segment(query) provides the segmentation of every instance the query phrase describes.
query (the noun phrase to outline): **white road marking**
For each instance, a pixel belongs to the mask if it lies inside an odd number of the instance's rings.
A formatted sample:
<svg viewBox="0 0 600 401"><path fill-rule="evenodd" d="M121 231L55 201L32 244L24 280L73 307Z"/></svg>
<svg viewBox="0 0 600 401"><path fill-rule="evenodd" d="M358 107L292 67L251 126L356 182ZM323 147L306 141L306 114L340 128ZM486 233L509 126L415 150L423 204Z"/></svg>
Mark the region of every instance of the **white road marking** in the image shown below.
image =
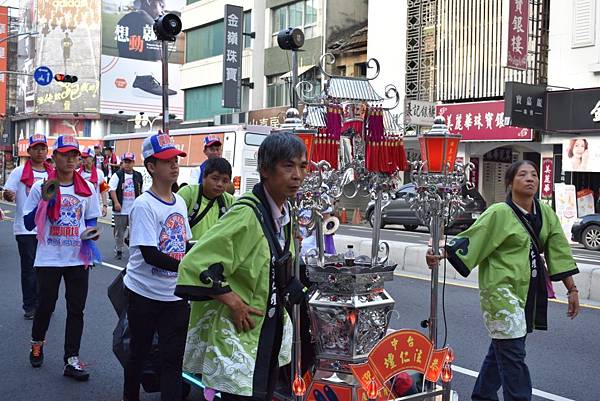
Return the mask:
<svg viewBox="0 0 600 401"><path fill-rule="evenodd" d="M554 401L575 401L575 400L567 398L557 395L540 390L536 389L533 389L533 395L549 400ZM457 372L473 377L477 377L479 372L464 368L460 367L461 366L452 365L452 369Z"/></svg>
<svg viewBox="0 0 600 401"><path fill-rule="evenodd" d="M121 271L125 269L124 267L119 266L105 262L102 262L102 265L107 267L113 269Z"/></svg>

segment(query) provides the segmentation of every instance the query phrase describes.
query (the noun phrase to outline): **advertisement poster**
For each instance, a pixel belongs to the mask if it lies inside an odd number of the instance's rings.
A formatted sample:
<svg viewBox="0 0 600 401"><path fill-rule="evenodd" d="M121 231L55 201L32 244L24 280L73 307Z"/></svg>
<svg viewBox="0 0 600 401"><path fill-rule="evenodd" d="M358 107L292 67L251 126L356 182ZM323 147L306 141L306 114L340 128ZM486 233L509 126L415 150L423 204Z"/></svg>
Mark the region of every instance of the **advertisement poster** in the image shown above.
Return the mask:
<svg viewBox="0 0 600 401"><path fill-rule="evenodd" d="M162 113L162 85L161 42L157 40L153 30L154 19L166 12L180 15L182 9L185 5L185 0L132 0L128 1L104 0L102 4L102 42L101 73L102 81L100 107L102 113L136 114L140 112L156 115ZM169 112L182 119L184 98L180 80L185 45L184 34L179 34L176 43L169 43Z"/></svg>
<svg viewBox="0 0 600 401"><path fill-rule="evenodd" d="M595 214L593 190L588 189L583 189L577 192L577 205L578 217L582 217L591 214Z"/></svg>
<svg viewBox="0 0 600 401"><path fill-rule="evenodd" d="M77 0L66 2L60 2L48 0L22 1L22 33L37 31L37 36L24 36L19 42L19 70L32 74L38 66L48 66L54 74L76 75L79 80L75 83L61 83L54 81L46 86L36 85L32 77L22 76L18 91L19 110L42 113L94 113L98 111L99 103L100 23L100 0Z"/></svg>
<svg viewBox="0 0 600 401"><path fill-rule="evenodd" d="M564 141L562 146L563 148L563 171L596 172L600 172L600 138L580 137L578 136Z"/></svg>
<svg viewBox="0 0 600 401"><path fill-rule="evenodd" d="M562 183L555 183L555 200L556 212L566 237L571 243L571 236L572 238L571 229L574 221L577 217L576 190L574 185L569 185Z"/></svg>

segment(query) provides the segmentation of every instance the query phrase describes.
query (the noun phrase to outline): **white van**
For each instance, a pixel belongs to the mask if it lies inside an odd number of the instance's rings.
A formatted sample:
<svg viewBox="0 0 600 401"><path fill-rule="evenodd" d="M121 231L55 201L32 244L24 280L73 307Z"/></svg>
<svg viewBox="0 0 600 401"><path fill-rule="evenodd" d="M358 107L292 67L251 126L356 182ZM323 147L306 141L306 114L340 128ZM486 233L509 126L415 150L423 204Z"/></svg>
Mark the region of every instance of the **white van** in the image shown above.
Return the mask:
<svg viewBox="0 0 600 401"><path fill-rule="evenodd" d="M187 157L180 159L180 171L178 183L196 184L189 182L191 171L195 169L207 158L203 153L204 143L204 137L213 136L220 138L223 144L223 157L232 164L232 179L235 190L235 197L251 190L260 179L257 169L257 152L261 143L272 131L271 127L240 124L209 127L177 129L169 132L174 142L175 146L187 153ZM117 156L121 157L125 152L133 152L136 156L135 168L144 175L144 189L149 188L151 180L144 167L141 151L143 140L152 133L138 133L114 134L106 136L102 139L111 143Z"/></svg>

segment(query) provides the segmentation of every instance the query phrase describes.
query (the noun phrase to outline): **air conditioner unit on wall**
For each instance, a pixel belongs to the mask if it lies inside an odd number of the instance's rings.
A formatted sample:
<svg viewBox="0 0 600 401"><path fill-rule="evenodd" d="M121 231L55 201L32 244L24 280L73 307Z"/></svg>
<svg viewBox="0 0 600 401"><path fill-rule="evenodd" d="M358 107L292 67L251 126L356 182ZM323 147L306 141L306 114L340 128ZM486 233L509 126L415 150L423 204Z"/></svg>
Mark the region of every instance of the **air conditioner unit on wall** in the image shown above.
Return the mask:
<svg viewBox="0 0 600 401"><path fill-rule="evenodd" d="M240 113L236 113L216 115L214 118L215 125L239 124L246 123L247 119L247 112L242 112Z"/></svg>

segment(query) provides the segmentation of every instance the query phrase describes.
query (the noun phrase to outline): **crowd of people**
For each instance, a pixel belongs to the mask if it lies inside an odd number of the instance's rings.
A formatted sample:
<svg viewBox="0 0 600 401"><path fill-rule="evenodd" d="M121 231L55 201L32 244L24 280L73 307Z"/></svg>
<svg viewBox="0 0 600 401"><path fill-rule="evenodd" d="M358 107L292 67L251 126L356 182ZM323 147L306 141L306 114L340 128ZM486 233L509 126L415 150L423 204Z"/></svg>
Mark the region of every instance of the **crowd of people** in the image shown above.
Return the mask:
<svg viewBox="0 0 600 401"><path fill-rule="evenodd" d="M160 365L161 400L180 400L182 396L182 369L200 376L208 388L220 392L222 400L268 399L274 390L278 366L289 363L291 352L290 321L286 308L290 293L303 290L290 276L293 257L293 237L288 199L297 192L306 172L306 150L302 141L292 134L273 135L265 140L257 153L261 183L237 202L227 191L231 182L232 168L228 161L221 157L221 142L218 138L206 137L204 149L207 159L198 169L194 182L174 192L179 174L178 158L187 155L175 147L168 135L159 133L146 138L141 152L145 169L152 179L151 187L142 192L142 175L133 168L137 155L128 152L118 159L110 149L81 149L75 137L61 135L55 140L49 161L47 138L43 135L30 136L27 162L12 172L5 187L4 198L16 203L14 230L20 252L24 318L33 320L29 360L34 369L43 366L45 337L57 301L60 284L64 280L67 311L64 348L64 375L79 381L88 380L90 374L79 358L90 267L93 263L93 241L98 240L97 219L106 215L110 201L113 209L116 258L122 258L125 244L129 246L129 256L123 281L127 300L126 308L130 337L130 352L124 367L123 401L139 400L141 374L157 333Z"/></svg>
<svg viewBox="0 0 600 401"><path fill-rule="evenodd" d="M232 177L231 164L221 157L221 141L208 137L203 145L207 160L199 167L194 181L174 192L179 175L179 158L187 155L175 147L167 134L159 133L144 139L142 150L143 164L152 181L150 187L143 192L141 174L133 169L137 155L125 152L120 161L109 149L99 158L94 149L81 149L73 136L59 136L52 148L52 166L47 160L47 139L43 134L29 137L28 162L12 171L4 190L4 199L16 203L14 231L20 254L24 318L33 320L29 358L32 366L39 369L44 363L44 339L57 301L60 283L64 280L67 311L64 348L64 375L83 382L90 377L79 358L90 267L94 261L94 241L98 239L97 218L107 215L110 194L115 222L115 257L122 258L124 244L128 244L129 256L123 280L130 337L130 351L124 366L123 401L139 401L142 372L157 333L161 401L181 401L184 370L202 378L207 399L218 390L223 401L255 401L272 399L280 367L291 362L292 328L288 308L302 301L305 287L292 273L295 242L289 200L295 196L307 172L306 145L294 134L281 133L268 136L258 149L257 160L260 182L248 193L235 200L227 191ZM433 267L444 257L465 277L478 265L482 311L491 342L472 395L472 400L495 400L501 387L506 401L531 400L531 379L525 360L525 342L528 332L547 329L548 298L555 295L550 281L562 281L567 290L568 304L567 315L573 319L579 312L578 292L572 277L578 270L555 212L548 206L536 200L540 180L536 166L526 160L514 163L506 173L507 202L491 205L472 227L454 237L445 247L442 255L427 254L427 263Z"/></svg>

